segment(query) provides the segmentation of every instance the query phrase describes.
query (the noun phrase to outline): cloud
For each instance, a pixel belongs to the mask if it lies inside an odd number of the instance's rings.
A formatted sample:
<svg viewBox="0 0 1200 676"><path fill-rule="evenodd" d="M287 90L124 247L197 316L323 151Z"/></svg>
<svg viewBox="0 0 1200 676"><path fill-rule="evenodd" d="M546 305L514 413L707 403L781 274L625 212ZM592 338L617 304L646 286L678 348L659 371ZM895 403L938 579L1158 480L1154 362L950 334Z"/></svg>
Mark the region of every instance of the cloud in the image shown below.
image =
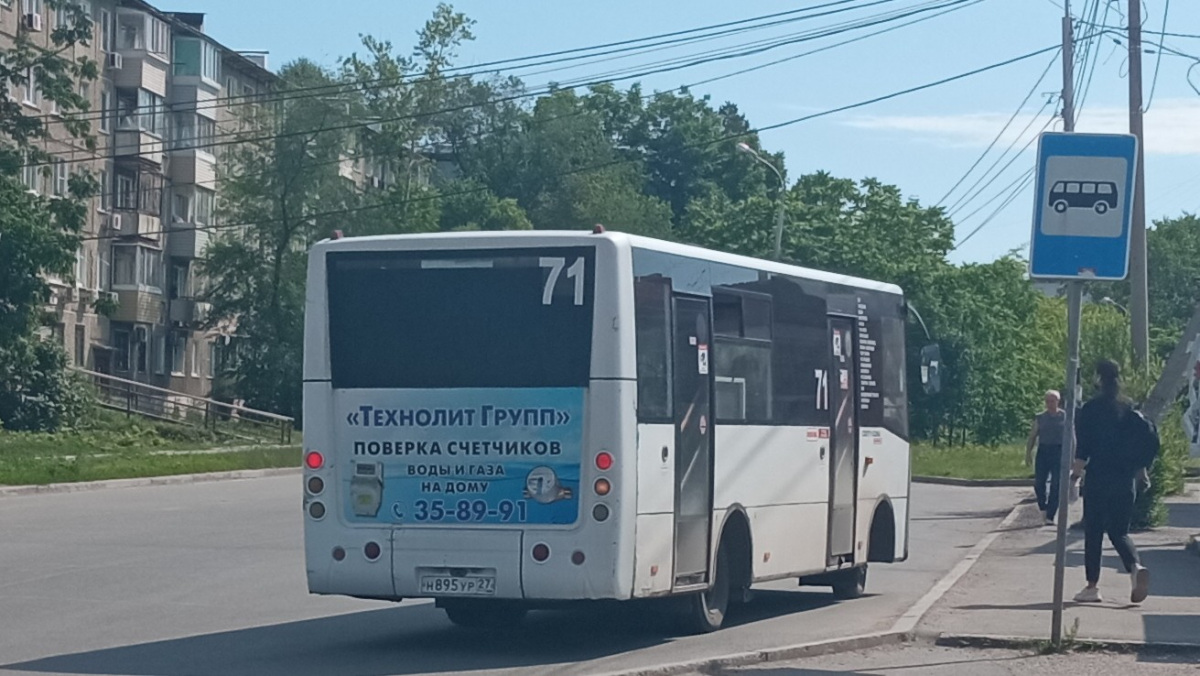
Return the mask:
<svg viewBox="0 0 1200 676"><path fill-rule="evenodd" d="M954 115L898 116L863 116L851 119L845 124L862 129L910 133L924 141L952 148L985 148L1008 120L1012 113L970 113ZM1157 99L1145 116L1145 141L1147 154L1185 156L1200 155L1200 98ZM1102 133L1124 133L1128 131L1128 113L1125 107L1088 107L1080 117L1076 131ZM1046 119L1034 120L1031 112L1017 117L1001 137L998 147L1003 148L1014 142L1022 145L1041 129ZM1062 128L1057 122L1054 129Z"/></svg>

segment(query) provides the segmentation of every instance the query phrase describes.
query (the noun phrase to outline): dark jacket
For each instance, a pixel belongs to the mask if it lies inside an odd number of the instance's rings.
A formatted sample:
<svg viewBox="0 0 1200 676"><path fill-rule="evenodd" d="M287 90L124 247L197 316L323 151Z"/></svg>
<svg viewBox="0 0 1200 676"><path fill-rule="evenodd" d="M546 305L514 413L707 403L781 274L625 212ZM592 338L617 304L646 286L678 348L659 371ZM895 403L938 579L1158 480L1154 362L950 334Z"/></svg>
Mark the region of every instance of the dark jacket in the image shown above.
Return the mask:
<svg viewBox="0 0 1200 676"><path fill-rule="evenodd" d="M1131 403L1123 398L1111 399L1101 395L1090 399L1080 410L1076 420L1077 459L1087 461L1088 483L1097 480L1107 480L1125 482L1132 479L1142 466L1130 447L1128 425L1133 409Z"/></svg>

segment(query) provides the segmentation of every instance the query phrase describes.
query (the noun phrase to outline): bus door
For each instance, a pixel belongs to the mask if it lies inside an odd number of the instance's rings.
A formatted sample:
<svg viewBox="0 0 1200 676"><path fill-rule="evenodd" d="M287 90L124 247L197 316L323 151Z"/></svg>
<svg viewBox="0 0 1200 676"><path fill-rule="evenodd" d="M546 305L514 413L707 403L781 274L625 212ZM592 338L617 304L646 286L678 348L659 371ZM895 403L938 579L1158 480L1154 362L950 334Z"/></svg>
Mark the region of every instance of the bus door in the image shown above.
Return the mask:
<svg viewBox="0 0 1200 676"><path fill-rule="evenodd" d="M706 298L675 296L673 300L673 387L675 427L675 476L674 580L676 587L708 582L712 510L713 421L712 417L710 300Z"/></svg>
<svg viewBox="0 0 1200 676"><path fill-rule="evenodd" d="M832 566L849 561L854 552L857 471L858 461L858 425L857 369L854 346L854 318L830 316L829 321L831 360L829 375L830 387L831 442L828 540L828 564Z"/></svg>

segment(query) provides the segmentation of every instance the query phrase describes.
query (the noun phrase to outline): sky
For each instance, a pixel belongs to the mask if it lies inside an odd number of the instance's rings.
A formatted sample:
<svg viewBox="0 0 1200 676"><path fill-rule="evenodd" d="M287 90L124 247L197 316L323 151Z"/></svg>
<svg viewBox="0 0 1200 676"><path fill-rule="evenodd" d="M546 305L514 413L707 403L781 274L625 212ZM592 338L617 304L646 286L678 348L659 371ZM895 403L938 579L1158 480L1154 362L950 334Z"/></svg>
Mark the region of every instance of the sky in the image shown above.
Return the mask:
<svg viewBox="0 0 1200 676"><path fill-rule="evenodd" d="M898 186L906 197L950 208L960 246L950 254L954 262L985 262L1028 245L1034 190L1022 180L1033 167L1037 133L1047 125L1058 104L1046 106L1049 96L1061 90L1062 64L1052 51L950 83L761 133L765 149L784 153L789 177L820 170L855 180L870 177ZM624 87L638 80L646 91L667 90L725 75L729 77L690 88L694 94L710 96L714 106L733 101L756 128L773 125L930 83L1061 44L1062 0L972 0L952 12L805 57L803 53L872 32L863 30L616 83ZM456 63L462 66L645 37L826 4L830 0L674 0L460 0L450 4L476 21L475 40L460 48ZM436 0L184 0L186 6L159 5L166 10L206 12L206 32L232 49L269 51L271 69L303 56L328 66L361 48L362 33L393 42L402 53L410 49L421 26L437 6ZM1190 66L1200 59L1200 38L1158 36L1147 31L1144 57L1147 220L1200 212L1200 65L1187 78ZM916 8L947 0L875 0L874 6L606 62L577 62L572 68L544 73L548 66L515 71L532 89L550 82L587 81L608 72L770 40L876 14ZM1086 28L1095 54L1094 69L1076 74L1079 108L1077 132L1128 132L1128 59L1123 36ZM1200 1L1143 0L1143 28L1155 31L1171 33L1200 34ZM1126 0L1100 0L1102 24L1124 26ZM1199 57L1192 59L1157 51L1160 38L1168 49ZM968 171L996 138L1000 139L970 175ZM1072 0L1071 9L1078 16L1090 2ZM902 23L938 13L929 12L896 21ZM865 5L872 0L847 0L847 5Z"/></svg>

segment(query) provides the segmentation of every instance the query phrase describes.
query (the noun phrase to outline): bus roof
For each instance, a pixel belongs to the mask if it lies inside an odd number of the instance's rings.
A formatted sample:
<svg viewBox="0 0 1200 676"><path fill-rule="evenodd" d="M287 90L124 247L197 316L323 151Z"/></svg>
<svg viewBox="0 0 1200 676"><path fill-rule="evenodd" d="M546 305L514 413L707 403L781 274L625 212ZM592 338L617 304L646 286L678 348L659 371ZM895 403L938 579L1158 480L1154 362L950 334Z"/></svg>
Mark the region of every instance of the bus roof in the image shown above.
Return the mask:
<svg viewBox="0 0 1200 676"><path fill-rule="evenodd" d="M606 238L619 246L624 245L684 257L709 261L898 295L904 294L898 285L740 255L726 253L700 247L640 236L608 231L598 234L582 231L470 231L461 232L381 235L322 240L313 246L314 250L374 251L391 249L402 250L446 250L460 247L465 244L476 247L561 246L572 242L585 243L600 238Z"/></svg>

